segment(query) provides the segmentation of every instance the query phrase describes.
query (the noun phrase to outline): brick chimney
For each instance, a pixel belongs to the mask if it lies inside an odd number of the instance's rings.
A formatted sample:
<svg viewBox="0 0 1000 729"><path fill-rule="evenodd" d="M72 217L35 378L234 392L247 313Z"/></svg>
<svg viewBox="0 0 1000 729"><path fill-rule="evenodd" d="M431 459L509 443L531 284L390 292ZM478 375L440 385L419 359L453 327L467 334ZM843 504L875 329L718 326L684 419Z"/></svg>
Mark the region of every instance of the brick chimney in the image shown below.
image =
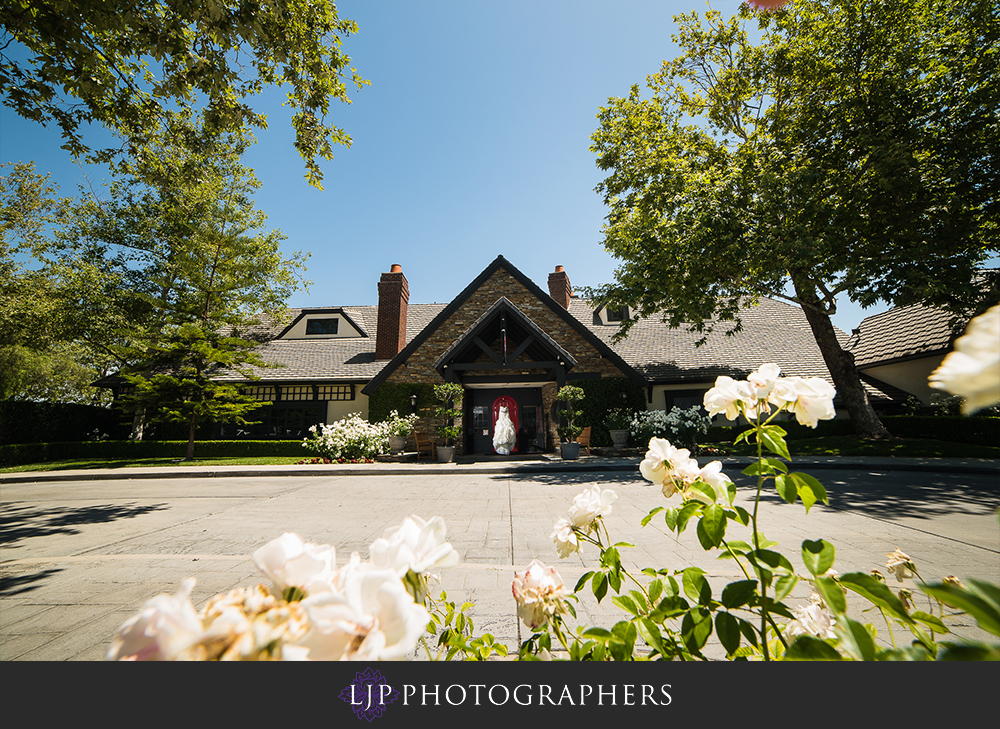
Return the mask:
<svg viewBox="0 0 1000 729"><path fill-rule="evenodd" d="M391 360L404 348L406 341L407 310L409 296L408 285L400 264L392 264L390 272L382 274L378 287L379 298L375 356L376 360Z"/></svg>
<svg viewBox="0 0 1000 729"><path fill-rule="evenodd" d="M557 265L554 272L549 274L548 279L548 285L550 296L565 309L568 309L570 301L573 295L572 290L568 276L565 272L563 266Z"/></svg>

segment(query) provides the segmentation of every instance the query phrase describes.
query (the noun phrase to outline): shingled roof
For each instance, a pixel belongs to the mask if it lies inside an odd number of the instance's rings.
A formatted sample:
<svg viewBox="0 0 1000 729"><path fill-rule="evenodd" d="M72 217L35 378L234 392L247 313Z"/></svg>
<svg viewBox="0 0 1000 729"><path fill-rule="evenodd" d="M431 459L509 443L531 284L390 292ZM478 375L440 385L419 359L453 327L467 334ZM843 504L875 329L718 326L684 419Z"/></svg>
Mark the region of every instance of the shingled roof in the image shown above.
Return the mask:
<svg viewBox="0 0 1000 729"><path fill-rule="evenodd" d="M961 331L961 326L956 330L949 323L953 315L942 310L916 305L896 308L865 318L845 346L854 355L856 364L860 368L885 364L944 353L949 350L954 339Z"/></svg>
<svg viewBox="0 0 1000 729"><path fill-rule="evenodd" d="M700 347L695 345L704 335L681 328L673 329L658 319L643 319L634 324L625 340L611 345L611 340L619 327L593 324L593 308L589 302L579 299L571 300L570 312L610 345L628 363L652 384L710 383L723 374L741 380L765 363L778 363L783 376L820 377L832 383L832 378L801 308L771 298L761 298L757 305L744 307L740 313L743 327L740 332L730 336L725 333L733 327L733 322L717 322L714 330ZM894 400L906 395L897 389L869 379L864 382L869 397L878 400ZM837 333L843 345L849 337L838 328Z"/></svg>

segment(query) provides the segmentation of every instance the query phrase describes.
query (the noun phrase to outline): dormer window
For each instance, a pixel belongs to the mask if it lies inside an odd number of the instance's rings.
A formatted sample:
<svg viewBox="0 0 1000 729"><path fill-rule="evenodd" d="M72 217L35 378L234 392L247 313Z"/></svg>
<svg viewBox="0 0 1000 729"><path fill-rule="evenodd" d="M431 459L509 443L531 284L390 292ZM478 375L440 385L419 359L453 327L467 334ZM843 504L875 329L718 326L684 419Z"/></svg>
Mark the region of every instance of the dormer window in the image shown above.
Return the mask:
<svg viewBox="0 0 1000 729"><path fill-rule="evenodd" d="M306 323L306 335L334 335L338 334L339 318L323 318L321 319L309 319Z"/></svg>
<svg viewBox="0 0 1000 729"><path fill-rule="evenodd" d="M620 322L624 320L624 308L609 308L606 309L606 318L609 323L616 322Z"/></svg>

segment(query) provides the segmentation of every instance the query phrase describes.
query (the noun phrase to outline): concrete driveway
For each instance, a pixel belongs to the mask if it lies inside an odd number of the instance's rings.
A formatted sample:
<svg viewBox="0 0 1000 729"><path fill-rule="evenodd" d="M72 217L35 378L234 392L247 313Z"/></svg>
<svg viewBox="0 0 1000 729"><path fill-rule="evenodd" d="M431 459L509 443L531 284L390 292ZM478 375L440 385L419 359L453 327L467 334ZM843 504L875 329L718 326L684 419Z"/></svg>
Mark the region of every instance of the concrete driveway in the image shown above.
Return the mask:
<svg viewBox="0 0 1000 729"><path fill-rule="evenodd" d="M629 568L699 566L706 570L717 589L742 575L732 560L717 560L702 550L692 528L676 539L657 517L644 529L639 522L652 508L668 503L633 470L600 472L551 469L529 474L485 469L468 473L443 467L411 472L353 471L341 475L208 477L122 479L114 472L99 479L0 483L0 660L101 660L116 629L153 595L175 591L184 577L198 578L192 598L198 607L214 594L261 581L250 557L254 550L288 530L310 541L335 545L339 564L356 551L365 557L370 543L409 514L443 517L463 564L440 575L449 600L473 600L477 632L491 632L514 652L523 635L509 590L513 572L536 558L556 567L569 585L597 562L594 548L560 561L549 537L554 522L565 514L574 495L595 484L619 494L607 522L612 538L638 545L622 552ZM815 473L831 495L831 507L816 505L807 516L801 504L787 505L770 492L762 502L762 530L806 574L798 555L802 540L823 538L836 544L838 572L885 570L885 554L898 547L912 557L928 581L951 575L1000 581L1000 529L995 512L1000 505L1000 482L995 471L947 469L898 471L851 463L839 470L828 465ZM621 615L608 598L599 606L590 596L581 603L580 618L609 628ZM746 505L754 495L748 481L727 466L727 472L741 486L738 498ZM788 602L804 604L810 589L802 582ZM986 638L973 624L954 628L961 635Z"/></svg>

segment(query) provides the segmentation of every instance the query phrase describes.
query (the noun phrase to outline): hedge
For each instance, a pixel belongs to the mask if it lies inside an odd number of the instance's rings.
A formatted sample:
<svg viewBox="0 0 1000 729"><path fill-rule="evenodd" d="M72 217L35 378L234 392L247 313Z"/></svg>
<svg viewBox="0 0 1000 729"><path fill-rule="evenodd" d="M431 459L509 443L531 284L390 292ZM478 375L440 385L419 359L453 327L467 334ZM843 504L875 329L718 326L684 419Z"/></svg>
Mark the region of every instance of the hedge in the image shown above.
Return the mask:
<svg viewBox="0 0 1000 729"><path fill-rule="evenodd" d="M966 443L996 447L1000 445L1000 418L992 417L936 416L920 416L902 415L898 416L881 416L881 422L892 435L902 438L919 438ZM815 429L800 424L795 421L781 421L777 423L788 432L787 440L834 436L853 436L855 432L852 421L848 419L835 419L827 421L820 421ZM713 426L699 442L708 443L733 443L741 431L748 429L747 425Z"/></svg>
<svg viewBox="0 0 1000 729"><path fill-rule="evenodd" d="M126 417L120 410L81 404L11 401L0 401L0 444L58 442L87 440L95 430L111 439L127 438L131 429L131 417Z"/></svg>
<svg viewBox="0 0 1000 729"><path fill-rule="evenodd" d="M12 466L61 460L87 459L128 460L152 458L185 458L188 441L142 441L121 440L117 441L89 441L0 445L0 466ZM195 442L195 458L256 457L304 457L309 455L302 446L302 440L217 440Z"/></svg>

